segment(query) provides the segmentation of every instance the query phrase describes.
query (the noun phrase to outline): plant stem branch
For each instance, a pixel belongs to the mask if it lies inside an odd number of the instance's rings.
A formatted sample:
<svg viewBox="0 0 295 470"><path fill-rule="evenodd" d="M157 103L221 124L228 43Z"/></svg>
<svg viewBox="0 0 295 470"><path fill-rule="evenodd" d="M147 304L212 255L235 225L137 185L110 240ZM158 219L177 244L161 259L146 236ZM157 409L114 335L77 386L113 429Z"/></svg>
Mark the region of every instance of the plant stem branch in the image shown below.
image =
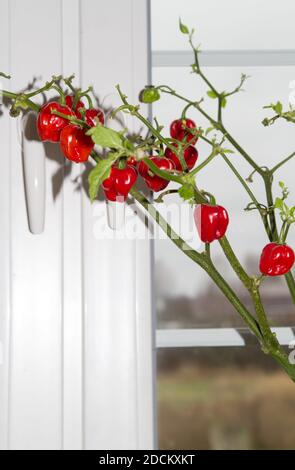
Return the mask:
<svg viewBox="0 0 295 470"><path fill-rule="evenodd" d="M176 234L172 228L148 200L137 190L133 188L131 192L132 196L144 207L155 221L166 231L167 235L176 246L187 256L207 272L207 273L242 317L252 332L260 339L262 338L261 332L258 323L249 311L245 307L231 288L212 264L210 259L206 255L199 253L191 248L187 243Z"/></svg>
<svg viewBox="0 0 295 470"><path fill-rule="evenodd" d="M292 153L276 165L270 170L270 173L273 174L281 167L295 156L295 152Z"/></svg>
<svg viewBox="0 0 295 470"><path fill-rule="evenodd" d="M34 111L39 113L40 107L31 100L24 95L20 95L6 90L1 90L0 92L0 96L2 96L12 100L18 100L21 98L26 105Z"/></svg>

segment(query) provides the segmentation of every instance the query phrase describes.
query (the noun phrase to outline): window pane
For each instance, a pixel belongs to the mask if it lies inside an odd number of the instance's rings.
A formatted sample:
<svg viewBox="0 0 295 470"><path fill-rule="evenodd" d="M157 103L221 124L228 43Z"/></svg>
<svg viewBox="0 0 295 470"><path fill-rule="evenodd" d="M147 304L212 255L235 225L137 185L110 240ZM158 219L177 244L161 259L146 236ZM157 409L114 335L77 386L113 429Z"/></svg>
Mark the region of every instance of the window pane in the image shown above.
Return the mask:
<svg viewBox="0 0 295 470"><path fill-rule="evenodd" d="M158 350L158 409L159 443L160 449L206 449L211 450L222 449L235 450L244 449L248 450L261 449L294 449L295 432L293 424L295 419L295 403L294 384L275 364L272 360L258 350L257 346L251 345L245 347L225 348L171 349Z"/></svg>
<svg viewBox="0 0 295 470"><path fill-rule="evenodd" d="M176 0L152 0L152 50L187 50L187 37L182 35L178 29L178 18L181 17L184 23L197 29L197 41L202 43L202 50L243 49L294 49L294 28L295 4L293 0L285 0L279 4L273 1L265 0L248 0L244 2L233 0L212 0L208 2L198 2L194 0L187 0L183 2Z"/></svg>
<svg viewBox="0 0 295 470"><path fill-rule="evenodd" d="M157 301L159 327L178 327L233 326L243 325L242 321L212 283L204 272L181 252L168 240L155 240ZM260 122L269 112L262 107L278 99L287 104L290 91L289 83L295 76L295 67L248 67L244 72L251 77L245 85L246 91L232 98L224 112L224 120L227 127L257 161L270 167L282 158L294 151L294 127L286 123L278 123L270 128L263 127ZM246 212L243 210L249 202L249 197L238 181L221 158L217 158L212 164L199 174L198 179L199 186L215 194L220 204L228 208L230 219L228 236L239 257L246 267L250 274L257 274L260 253L267 240L257 211ZM283 279L269 279L263 284L262 291L267 310L275 325L294 325L294 308L291 302ZM156 68L153 72L153 83L169 85L190 98L199 99L206 94L206 88L185 68ZM154 107L154 114L163 125L168 133L169 123L180 114L183 105L171 96L164 96ZM209 68L205 70L220 89L232 89L239 80L239 71L235 68ZM212 254L219 268L246 302L248 298L244 288L231 270L217 243L212 246ZM273 186L276 195L280 195L279 180L283 180L291 189L294 185L295 159L278 172L278 179ZM245 178L249 175L251 169L238 154L234 154L229 156ZM266 202L259 177L255 176L251 187L260 202ZM200 163L209 155L209 149L200 140L197 144ZM189 114L200 126L208 126L207 122L192 110ZM215 101L208 98L204 105L210 112L215 105ZM295 233L293 229L290 234L290 243L294 245ZM177 196L167 196L166 201L177 202Z"/></svg>

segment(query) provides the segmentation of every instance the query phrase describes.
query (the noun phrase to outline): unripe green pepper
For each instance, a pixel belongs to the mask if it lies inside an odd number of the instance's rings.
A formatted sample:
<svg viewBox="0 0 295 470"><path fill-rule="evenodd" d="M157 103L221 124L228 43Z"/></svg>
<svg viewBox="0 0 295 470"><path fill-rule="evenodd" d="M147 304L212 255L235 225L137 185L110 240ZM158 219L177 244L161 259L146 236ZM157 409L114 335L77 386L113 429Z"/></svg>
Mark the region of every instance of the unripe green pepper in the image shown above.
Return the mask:
<svg viewBox="0 0 295 470"><path fill-rule="evenodd" d="M152 103L159 100L160 98L160 94L158 90L158 89L153 86L147 86L140 92L139 99L140 101L147 104Z"/></svg>

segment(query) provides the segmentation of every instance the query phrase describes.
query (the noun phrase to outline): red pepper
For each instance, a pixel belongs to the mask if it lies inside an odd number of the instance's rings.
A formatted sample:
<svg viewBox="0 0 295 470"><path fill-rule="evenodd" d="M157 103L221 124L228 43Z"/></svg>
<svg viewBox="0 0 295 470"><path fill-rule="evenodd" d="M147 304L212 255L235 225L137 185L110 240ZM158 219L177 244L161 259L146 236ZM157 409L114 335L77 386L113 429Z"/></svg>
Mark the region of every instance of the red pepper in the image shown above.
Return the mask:
<svg viewBox="0 0 295 470"><path fill-rule="evenodd" d="M190 119L176 119L171 123L170 128L170 133L171 137L177 140L182 141L189 142L194 145L197 141L198 139L199 138L188 131L189 128L195 129L196 125L194 121Z"/></svg>
<svg viewBox="0 0 295 470"><path fill-rule="evenodd" d="M121 169L115 166L112 167L111 172L109 177L103 181L102 185L106 198L111 201L124 202L126 199L131 189L135 183L137 178L137 172L132 166L126 165L126 167Z"/></svg>
<svg viewBox="0 0 295 470"><path fill-rule="evenodd" d="M60 141L61 149L66 158L76 163L79 163L87 161L90 154L94 147L94 144L90 136L87 136L84 129L77 125L71 124L65 127L62 131L60 137Z"/></svg>
<svg viewBox="0 0 295 470"><path fill-rule="evenodd" d="M74 116L73 112L68 106L64 106L57 102L49 102L42 107L38 115L37 124L37 128L39 136L42 141L46 141L57 142L60 140L60 134L64 127L65 127L69 124L68 120L52 113L53 109L68 116Z"/></svg>
<svg viewBox="0 0 295 470"><path fill-rule="evenodd" d="M105 120L104 114L102 110L101 109L89 108L91 109L87 109L85 115L85 120L87 124L91 127L95 127L96 126L96 122L97 120L102 124L104 124Z"/></svg>
<svg viewBox="0 0 295 470"><path fill-rule="evenodd" d="M228 213L224 207L217 205L200 204L196 206L194 213L194 217L196 226L200 237L202 241L206 243L210 243L215 240L222 238L226 232L229 221Z"/></svg>
<svg viewBox="0 0 295 470"><path fill-rule="evenodd" d="M158 176L152 173L152 171L144 161L141 161L138 167L139 173L144 179L148 187L153 191L157 192L166 188L169 183L169 181ZM170 170L175 169L174 163L166 157L150 157L150 159L159 169L166 170Z"/></svg>
<svg viewBox="0 0 295 470"><path fill-rule="evenodd" d="M127 159L127 163L130 167L131 166L136 169L137 172L138 163L139 163L136 159L135 157L131 156Z"/></svg>
<svg viewBox="0 0 295 470"><path fill-rule="evenodd" d="M277 276L286 274L290 271L294 263L295 257L293 249L287 245L274 243L268 243L264 248L261 254L260 261L260 270L262 274L270 276Z"/></svg>
<svg viewBox="0 0 295 470"><path fill-rule="evenodd" d="M190 145L184 150L183 155L184 159L186 163L188 170L191 170L194 166L198 158L198 152L194 146ZM183 169L181 163L179 159L175 153L173 153L171 149L167 147L165 151L165 156L169 159L173 161L175 165L175 169L179 171L183 171ZM176 147L177 147L177 144L172 144Z"/></svg>
<svg viewBox="0 0 295 470"><path fill-rule="evenodd" d="M84 108L85 107L83 102L80 100L78 100L76 104L75 109L73 110L75 114L78 119L81 119L82 117L81 113L79 111L80 108ZM72 109L73 108L74 96L72 95L67 95L65 99L66 103L67 106Z"/></svg>

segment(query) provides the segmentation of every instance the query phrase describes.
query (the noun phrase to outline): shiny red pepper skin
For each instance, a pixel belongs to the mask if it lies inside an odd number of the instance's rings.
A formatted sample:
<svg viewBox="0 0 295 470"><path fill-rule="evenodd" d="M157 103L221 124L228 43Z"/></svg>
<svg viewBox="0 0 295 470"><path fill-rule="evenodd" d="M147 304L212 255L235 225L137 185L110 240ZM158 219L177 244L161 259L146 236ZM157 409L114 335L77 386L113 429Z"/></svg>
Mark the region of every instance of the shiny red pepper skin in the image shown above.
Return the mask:
<svg viewBox="0 0 295 470"><path fill-rule="evenodd" d="M138 167L139 173L144 179L147 185L152 191L157 192L164 189L169 185L169 181L158 176L152 173L153 172L149 168L144 161L141 161ZM170 170L175 169L174 163L166 157L150 157L150 159L159 169L166 170Z"/></svg>
<svg viewBox="0 0 295 470"><path fill-rule="evenodd" d="M76 163L81 163L87 161L91 152L94 148L94 144L91 138L85 134L85 130L79 126L72 124L70 124L63 129L60 136L60 141L61 149L66 158Z"/></svg>
<svg viewBox="0 0 295 470"><path fill-rule="evenodd" d="M287 245L274 243L268 243L264 248L261 254L260 261L260 270L262 274L269 276L279 276L288 273L291 269L294 263L295 257L293 249Z"/></svg>
<svg viewBox="0 0 295 470"><path fill-rule="evenodd" d="M192 144L195 144L199 138L188 132L190 131L186 128L196 128L196 125L194 121L190 119L176 119L171 123L170 128L170 133L171 137L177 140L182 141L188 142Z"/></svg>
<svg viewBox="0 0 295 470"><path fill-rule="evenodd" d="M196 226L201 240L206 243L210 243L215 240L222 238L226 232L229 221L228 213L224 207L217 205L200 204L196 206L194 213L194 217Z"/></svg>
<svg viewBox="0 0 295 470"><path fill-rule="evenodd" d="M126 199L131 189L135 183L137 178L137 171L132 167L126 164L126 167L121 169L117 167L113 166L109 177L103 181L102 185L106 198L111 201L124 202Z"/></svg>
<svg viewBox="0 0 295 470"><path fill-rule="evenodd" d="M42 141L59 142L60 138L61 130L69 124L68 120L62 117L55 115L51 111L55 110L66 115L70 116L74 116L73 112L68 106L64 106L57 102L49 102L43 106L39 112L37 120L37 128L39 136Z"/></svg>
<svg viewBox="0 0 295 470"><path fill-rule="evenodd" d="M74 110L73 110L75 114L78 119L81 119L82 117L81 113L79 112L79 108L83 108L85 107L83 102L81 100L77 100L79 101L77 102ZM66 105L71 109L72 109L74 100L74 96L72 95L68 95L65 97Z"/></svg>
<svg viewBox="0 0 295 470"><path fill-rule="evenodd" d="M198 158L198 152L194 146L190 145L184 150L183 154L188 170L190 170L194 167L196 162ZM167 147L165 151L165 156L169 159L173 161L175 166L175 169L179 171L183 171L183 169L180 161L176 154L169 148ZM178 145L174 144L172 144L176 147Z"/></svg>
<svg viewBox="0 0 295 470"><path fill-rule="evenodd" d="M97 120L102 124L104 124L105 120L104 114L102 110L101 109L89 108L91 109L87 109L85 113L85 120L87 124L91 127L95 127L96 125L96 120Z"/></svg>
<svg viewBox="0 0 295 470"><path fill-rule="evenodd" d="M137 161L135 157L131 156L127 159L127 163L128 165L133 167L137 172L139 162Z"/></svg>

